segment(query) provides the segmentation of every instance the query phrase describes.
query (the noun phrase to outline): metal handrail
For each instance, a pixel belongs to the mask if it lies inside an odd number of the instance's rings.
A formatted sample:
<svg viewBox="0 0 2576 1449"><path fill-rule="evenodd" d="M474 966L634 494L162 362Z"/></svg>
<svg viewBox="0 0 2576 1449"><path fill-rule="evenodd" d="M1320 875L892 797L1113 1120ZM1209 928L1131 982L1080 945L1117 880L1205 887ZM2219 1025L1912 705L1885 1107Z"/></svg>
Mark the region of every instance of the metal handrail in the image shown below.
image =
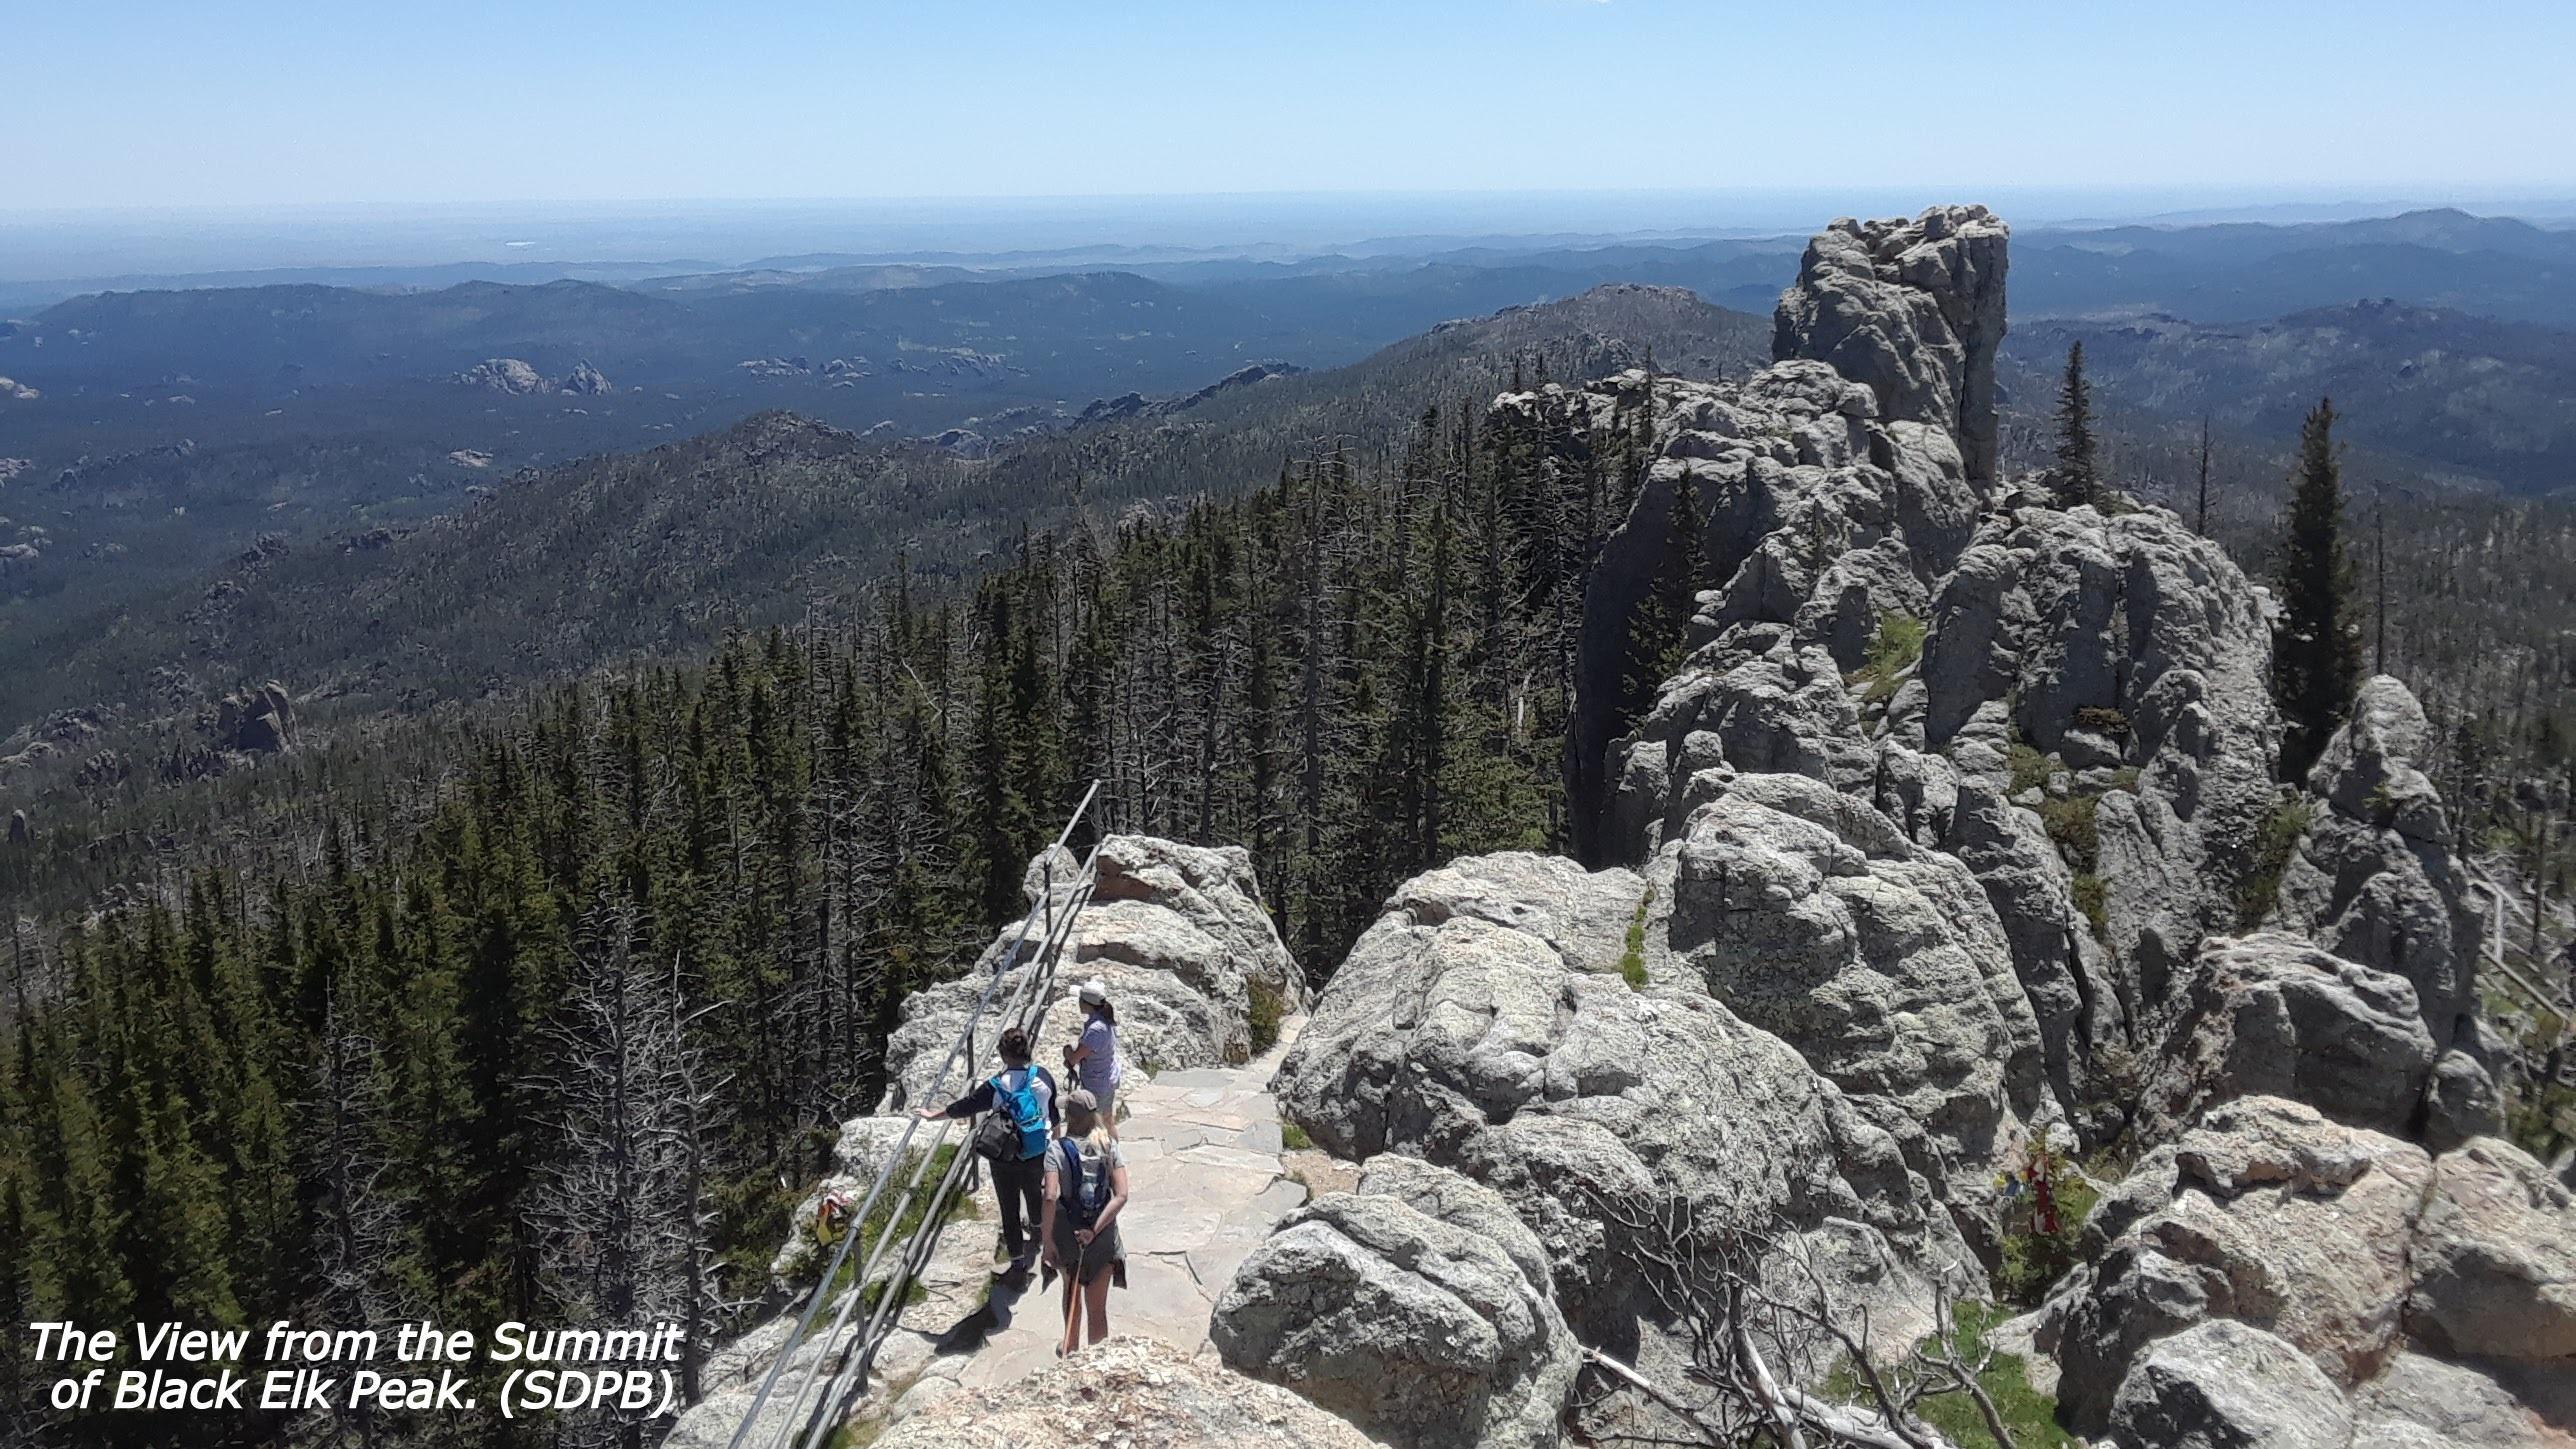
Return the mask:
<svg viewBox="0 0 2576 1449"><path fill-rule="evenodd" d="M845 1351L849 1354L814 1407L801 1442L803 1449L821 1449L838 1418L830 1411L864 1385L877 1353L900 1314L903 1301L945 1228L945 1215L972 1170L973 1157L957 1154L933 1191L928 1205L880 1291L867 1323ZM1096 850L1082 862L1062 915L1053 920L1023 991L1015 994L1016 1004L1005 1008L1004 1021L1034 1032L1052 1003L1051 990L1074 922L1088 901L1096 878ZM867 1268L855 1279L827 1342L841 1333L883 1253L883 1237ZM803 1392L782 1424L782 1433L806 1416ZM905 1195L908 1202L929 1162L925 1157ZM884 1238L890 1238L901 1210L890 1215ZM1053 899L1052 868L1047 871L1046 900ZM808 1387L822 1363L808 1374Z"/></svg>
<svg viewBox="0 0 2576 1449"><path fill-rule="evenodd" d="M921 1119L911 1117L878 1173L863 1204L852 1217L852 1230L840 1243L788 1338L783 1342L750 1406L728 1441L728 1449L740 1449L766 1407L789 1361L805 1342L867 1220L906 1157ZM1065 826L1042 859L1046 887L1023 919L1010 947L999 960L925 1095L938 1097L961 1058L971 1062L975 1030L1006 976L1018 963L1032 931L1042 922L1055 925L1052 907L1053 857L1063 850L1099 793L1100 782L1095 779L1073 810ZM909 1199L951 1125L943 1122L930 1153L926 1154L904 1192ZM792 1425L812 1387L811 1371L786 1422ZM900 1216L890 1216L887 1231L868 1261L871 1271ZM851 1292L858 1293L866 1278L854 1279ZM844 1312L833 1331L836 1335L848 1317Z"/></svg>

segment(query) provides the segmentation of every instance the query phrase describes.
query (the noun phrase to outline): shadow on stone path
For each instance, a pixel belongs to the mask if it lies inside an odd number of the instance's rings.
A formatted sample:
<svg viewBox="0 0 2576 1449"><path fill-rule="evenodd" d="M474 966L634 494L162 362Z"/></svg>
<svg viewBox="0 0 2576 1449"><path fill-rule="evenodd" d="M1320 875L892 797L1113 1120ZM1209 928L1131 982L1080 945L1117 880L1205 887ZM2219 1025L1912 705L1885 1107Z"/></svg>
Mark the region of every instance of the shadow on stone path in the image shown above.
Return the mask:
<svg viewBox="0 0 2576 1449"><path fill-rule="evenodd" d="M1110 1296L1111 1335L1156 1337L1190 1354L1207 1353L1211 1309L1242 1260L1287 1212L1306 1201L1307 1188L1284 1175L1282 1129L1268 1085L1304 1020L1301 1016L1282 1022L1279 1043L1244 1067L1176 1069L1124 1087L1120 1135L1129 1163L1131 1199L1120 1218L1128 1259L1128 1287ZM998 1250L998 1221L988 1185L979 1185L974 1217L953 1219L922 1277L922 1292L879 1353L872 1391L853 1422L902 1418L961 1389L1004 1386L1053 1367L1062 1329L1060 1286L1041 1288L1033 1274L1023 1290L989 1274ZM994 1325L979 1348L941 1353L938 1342L985 1307L989 1295Z"/></svg>

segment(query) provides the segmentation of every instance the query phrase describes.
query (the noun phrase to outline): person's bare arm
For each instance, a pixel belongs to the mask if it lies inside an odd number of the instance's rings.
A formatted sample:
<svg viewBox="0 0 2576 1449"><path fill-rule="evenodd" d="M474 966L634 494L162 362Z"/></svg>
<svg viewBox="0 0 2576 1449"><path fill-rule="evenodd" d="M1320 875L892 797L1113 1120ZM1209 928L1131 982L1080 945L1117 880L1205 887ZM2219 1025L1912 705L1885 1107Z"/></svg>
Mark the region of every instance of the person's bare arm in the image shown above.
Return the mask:
<svg viewBox="0 0 2576 1449"><path fill-rule="evenodd" d="M1112 1197L1104 1206L1093 1227L1082 1239L1086 1245L1113 1225L1128 1198L1129 1188L1128 1169L1121 1163L1111 1168Z"/></svg>
<svg viewBox="0 0 2576 1449"><path fill-rule="evenodd" d="M1058 1256L1054 1229L1059 1191L1059 1172L1055 1163L1051 1160L1043 1174L1042 1200L1039 1228L1040 1246L1043 1260L1050 1265L1058 1264Z"/></svg>

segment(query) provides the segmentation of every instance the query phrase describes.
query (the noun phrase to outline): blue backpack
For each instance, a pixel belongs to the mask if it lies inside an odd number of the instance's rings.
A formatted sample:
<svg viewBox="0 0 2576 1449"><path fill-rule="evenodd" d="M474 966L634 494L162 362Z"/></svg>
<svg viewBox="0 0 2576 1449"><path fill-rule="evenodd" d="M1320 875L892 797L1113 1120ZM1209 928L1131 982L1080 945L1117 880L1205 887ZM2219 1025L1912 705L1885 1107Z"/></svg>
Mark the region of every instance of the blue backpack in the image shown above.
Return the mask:
<svg viewBox="0 0 2576 1449"><path fill-rule="evenodd" d="M1046 1115L1036 1088L1043 1075L1043 1069L1032 1066L1024 1070L1022 1083L1016 1090L1004 1088L1000 1074L990 1080L996 1095L995 1114L1007 1116L1018 1137L1018 1158L1023 1161L1038 1158L1046 1151L1049 1133Z"/></svg>

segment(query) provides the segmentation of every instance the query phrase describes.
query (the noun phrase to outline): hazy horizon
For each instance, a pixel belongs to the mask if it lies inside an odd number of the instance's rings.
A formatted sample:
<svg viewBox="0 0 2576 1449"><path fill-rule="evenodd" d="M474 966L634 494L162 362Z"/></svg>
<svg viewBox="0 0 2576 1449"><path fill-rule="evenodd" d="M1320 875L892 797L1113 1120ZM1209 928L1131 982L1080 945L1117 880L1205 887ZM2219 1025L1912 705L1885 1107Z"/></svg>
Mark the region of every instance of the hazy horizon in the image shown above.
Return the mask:
<svg viewBox="0 0 2576 1449"><path fill-rule="evenodd" d="M402 267L735 267L805 253L888 259L953 257L976 262L1025 253L1306 257L1339 250L1470 245L1482 239L1563 238L1568 244L1802 235L1835 216L1910 213L1940 201L1982 200L2020 228L2334 221L2445 206L2557 225L2576 222L2576 185L2559 192L2443 187L1983 187L1968 184L1891 187L1366 192L1267 192L1027 197L402 203L75 209L0 217L0 283L39 284Z"/></svg>

